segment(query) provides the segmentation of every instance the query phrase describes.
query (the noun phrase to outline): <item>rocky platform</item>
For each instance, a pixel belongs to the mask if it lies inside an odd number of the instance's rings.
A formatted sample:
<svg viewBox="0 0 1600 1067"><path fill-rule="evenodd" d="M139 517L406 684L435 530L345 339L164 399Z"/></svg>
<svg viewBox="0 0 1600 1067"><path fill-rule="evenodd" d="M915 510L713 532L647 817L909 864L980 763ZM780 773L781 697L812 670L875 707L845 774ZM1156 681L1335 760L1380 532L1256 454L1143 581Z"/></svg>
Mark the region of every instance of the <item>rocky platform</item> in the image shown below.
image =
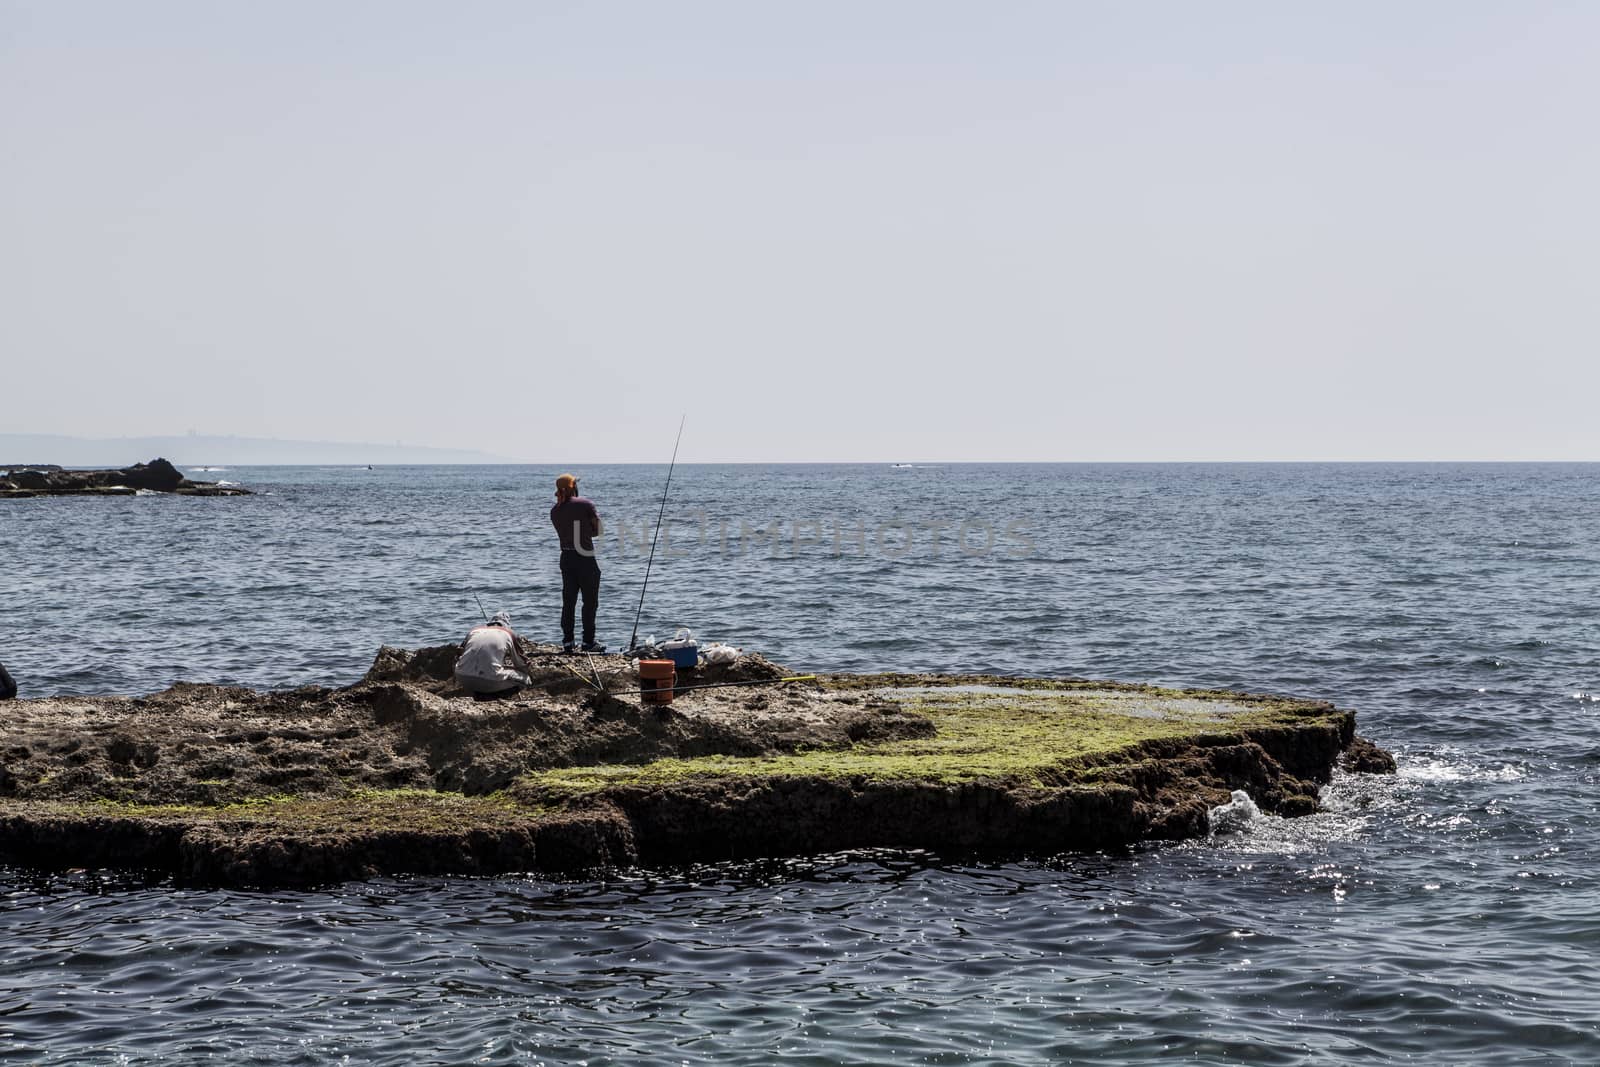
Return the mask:
<svg viewBox="0 0 1600 1067"><path fill-rule="evenodd" d="M142 491L194 496L233 496L250 495L248 490L235 486L192 481L165 459L157 458L147 463L141 463L125 468L101 470L64 469L53 465L22 465L0 466L0 498L79 495L102 496L132 496Z"/></svg>
<svg viewBox="0 0 1600 1067"><path fill-rule="evenodd" d="M574 872L634 864L661 865L878 847L927 849L950 855L1024 856L1112 848L1147 839L1203 836L1209 809L1242 788L1267 812L1298 816L1318 810L1318 790L1342 759L1354 770L1393 770L1388 756L1354 734L1355 714L1320 701L1086 681L919 675L825 676L812 682L764 684L787 673L757 655L699 672L696 683L763 682L679 693L667 713L639 702L635 669L621 657L570 658L547 646L528 646L535 683L512 700L474 701L449 679L458 645L411 651L385 648L355 686L272 692L182 683L149 697L46 698L11 702L0 719L0 861L43 868L132 868L168 873L189 884L313 885L390 873Z"/></svg>

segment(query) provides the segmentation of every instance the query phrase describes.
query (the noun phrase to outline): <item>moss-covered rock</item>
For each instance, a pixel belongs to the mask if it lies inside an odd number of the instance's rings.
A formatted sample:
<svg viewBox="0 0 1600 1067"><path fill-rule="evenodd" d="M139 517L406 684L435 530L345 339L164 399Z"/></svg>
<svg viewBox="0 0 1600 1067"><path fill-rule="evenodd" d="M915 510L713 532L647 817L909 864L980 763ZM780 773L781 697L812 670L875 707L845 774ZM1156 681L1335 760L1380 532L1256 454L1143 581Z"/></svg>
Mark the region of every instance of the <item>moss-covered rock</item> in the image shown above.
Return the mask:
<svg viewBox="0 0 1600 1067"><path fill-rule="evenodd" d="M636 677L615 657L587 666L609 677L592 686L548 650L535 648L537 685L514 700L481 705L458 691L448 678L449 645L415 654L383 649L367 679L346 689L307 688L284 694L185 684L147 698L78 698L16 702L0 727L0 859L43 867L135 867L171 872L187 881L251 885L320 883L384 873L562 872L621 864L663 864L868 847L922 848L957 854L1025 855L1111 847L1145 839L1204 834L1208 809L1244 788L1264 810L1292 816L1316 810L1318 788L1354 740L1354 714L1318 701L1084 681L917 675L832 676L813 683L683 691L665 714L625 696ZM1364 765L1381 765L1381 750L1359 746Z"/></svg>

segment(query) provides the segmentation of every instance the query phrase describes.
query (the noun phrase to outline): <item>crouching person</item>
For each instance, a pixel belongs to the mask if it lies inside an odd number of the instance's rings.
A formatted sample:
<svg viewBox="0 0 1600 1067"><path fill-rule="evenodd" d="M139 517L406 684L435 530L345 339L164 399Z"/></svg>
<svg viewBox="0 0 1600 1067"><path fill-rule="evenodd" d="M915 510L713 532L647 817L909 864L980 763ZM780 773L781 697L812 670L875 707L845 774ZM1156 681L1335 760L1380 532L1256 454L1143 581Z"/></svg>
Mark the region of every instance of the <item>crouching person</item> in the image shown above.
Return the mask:
<svg viewBox="0 0 1600 1067"><path fill-rule="evenodd" d="M506 612L498 612L488 624L474 628L469 632L454 670L456 681L480 700L511 696L529 683L528 664L516 647L516 637Z"/></svg>

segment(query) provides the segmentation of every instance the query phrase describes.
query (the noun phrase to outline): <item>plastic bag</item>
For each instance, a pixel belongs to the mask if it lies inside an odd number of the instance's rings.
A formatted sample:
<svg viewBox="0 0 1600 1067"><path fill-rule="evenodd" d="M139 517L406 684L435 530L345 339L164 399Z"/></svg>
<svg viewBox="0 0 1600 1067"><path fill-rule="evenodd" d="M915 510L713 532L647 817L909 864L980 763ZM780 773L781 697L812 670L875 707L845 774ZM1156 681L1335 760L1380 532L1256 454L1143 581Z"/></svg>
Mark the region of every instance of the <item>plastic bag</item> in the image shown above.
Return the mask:
<svg viewBox="0 0 1600 1067"><path fill-rule="evenodd" d="M731 646L719 643L713 643L700 650L707 665L715 665L732 663L740 656L740 650Z"/></svg>

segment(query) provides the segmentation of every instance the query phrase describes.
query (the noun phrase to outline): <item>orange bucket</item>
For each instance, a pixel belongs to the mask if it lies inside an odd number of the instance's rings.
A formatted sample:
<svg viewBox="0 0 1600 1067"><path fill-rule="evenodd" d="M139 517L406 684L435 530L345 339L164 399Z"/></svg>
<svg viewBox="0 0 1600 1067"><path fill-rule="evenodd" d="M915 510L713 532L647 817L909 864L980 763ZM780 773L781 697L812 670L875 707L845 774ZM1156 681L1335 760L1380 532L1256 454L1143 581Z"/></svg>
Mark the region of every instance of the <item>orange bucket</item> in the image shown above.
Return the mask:
<svg viewBox="0 0 1600 1067"><path fill-rule="evenodd" d="M638 665L643 702L663 705L672 703L674 685L676 678L676 666L672 660L640 660Z"/></svg>

